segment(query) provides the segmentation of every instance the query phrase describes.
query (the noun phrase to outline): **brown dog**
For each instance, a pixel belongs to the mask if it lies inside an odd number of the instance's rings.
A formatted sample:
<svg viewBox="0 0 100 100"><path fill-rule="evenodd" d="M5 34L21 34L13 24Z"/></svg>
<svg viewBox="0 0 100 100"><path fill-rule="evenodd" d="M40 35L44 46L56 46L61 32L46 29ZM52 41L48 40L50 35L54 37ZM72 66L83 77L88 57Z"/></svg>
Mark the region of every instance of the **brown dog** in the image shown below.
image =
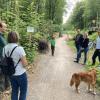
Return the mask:
<svg viewBox="0 0 100 100"><path fill-rule="evenodd" d="M87 83L88 85L88 91L90 92L91 91L90 87L92 86L93 90L93 94L97 94L95 92L96 78L96 72L97 70L93 68L94 69L92 69L87 72L83 72L75 73L73 74L71 79L70 82L70 86L73 86L75 84L77 94L78 92L79 94L78 88L80 84L81 81L83 81Z"/></svg>

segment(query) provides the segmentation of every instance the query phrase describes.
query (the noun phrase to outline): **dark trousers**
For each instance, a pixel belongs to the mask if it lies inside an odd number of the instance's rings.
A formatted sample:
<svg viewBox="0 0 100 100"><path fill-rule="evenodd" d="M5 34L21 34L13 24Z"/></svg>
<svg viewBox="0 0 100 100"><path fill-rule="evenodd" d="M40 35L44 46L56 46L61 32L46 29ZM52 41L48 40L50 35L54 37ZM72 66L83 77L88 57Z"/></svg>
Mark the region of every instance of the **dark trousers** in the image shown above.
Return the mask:
<svg viewBox="0 0 100 100"><path fill-rule="evenodd" d="M80 49L80 45L75 45L76 47L77 53L77 57Z"/></svg>
<svg viewBox="0 0 100 100"><path fill-rule="evenodd" d="M80 49L83 47L79 46L75 46L77 47L77 61L79 62L80 57L81 59L81 54L82 50Z"/></svg>
<svg viewBox="0 0 100 100"><path fill-rule="evenodd" d="M27 86L27 76L25 72L24 74L17 76L12 76L10 77L12 90L11 99L12 100L26 100ZM20 93L20 94L19 95L19 93Z"/></svg>
<svg viewBox="0 0 100 100"><path fill-rule="evenodd" d="M9 77L3 74L1 69L1 65L0 68L0 91L2 91L2 92L7 89L10 88L10 82ZM0 60L1 62L1 58L0 56Z"/></svg>
<svg viewBox="0 0 100 100"><path fill-rule="evenodd" d="M55 46L52 46L51 44L51 50L52 56L54 56Z"/></svg>
<svg viewBox="0 0 100 100"><path fill-rule="evenodd" d="M10 82L9 77L4 75L1 73L0 74L0 91L4 92L2 91L9 89L10 87Z"/></svg>
<svg viewBox="0 0 100 100"><path fill-rule="evenodd" d="M82 46L79 50L77 58L78 63L79 61L79 60L81 57L81 53L84 52L84 65L86 63L87 59L87 57L88 47L86 48L82 48Z"/></svg>
<svg viewBox="0 0 100 100"><path fill-rule="evenodd" d="M100 63L100 49L96 49L92 57L92 64L96 64L95 63L97 57L97 55Z"/></svg>

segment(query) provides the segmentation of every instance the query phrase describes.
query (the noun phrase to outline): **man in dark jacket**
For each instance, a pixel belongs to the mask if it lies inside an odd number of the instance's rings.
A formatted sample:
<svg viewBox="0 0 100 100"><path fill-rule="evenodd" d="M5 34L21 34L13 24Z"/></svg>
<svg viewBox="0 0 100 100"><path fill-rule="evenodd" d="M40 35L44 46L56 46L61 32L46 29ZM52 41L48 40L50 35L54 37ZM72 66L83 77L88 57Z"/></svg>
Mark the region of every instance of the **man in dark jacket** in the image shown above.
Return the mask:
<svg viewBox="0 0 100 100"><path fill-rule="evenodd" d="M80 29L78 29L77 32L77 34L75 38L75 44L77 51L77 56L76 61L73 61L78 63L79 55L78 57L79 52L82 47L83 40L83 36L84 35L80 34Z"/></svg>
<svg viewBox="0 0 100 100"><path fill-rule="evenodd" d="M82 52L84 52L84 63L82 64L86 64L87 58L88 46L89 41L88 34L86 33L84 33L82 41L82 44L80 49L78 53L77 60L76 62L79 62L81 55Z"/></svg>
<svg viewBox="0 0 100 100"><path fill-rule="evenodd" d="M0 22L0 59L2 56L2 52L3 48L6 44L6 42L3 36L3 32L5 32L6 24L1 22Z"/></svg>
<svg viewBox="0 0 100 100"><path fill-rule="evenodd" d="M4 38L3 34L6 30L6 24L4 22L0 22L0 61L2 57L2 52L3 48L6 44L6 42ZM8 78L8 77L3 75L1 69L0 70L0 91L4 91L7 87L8 88L9 83Z"/></svg>

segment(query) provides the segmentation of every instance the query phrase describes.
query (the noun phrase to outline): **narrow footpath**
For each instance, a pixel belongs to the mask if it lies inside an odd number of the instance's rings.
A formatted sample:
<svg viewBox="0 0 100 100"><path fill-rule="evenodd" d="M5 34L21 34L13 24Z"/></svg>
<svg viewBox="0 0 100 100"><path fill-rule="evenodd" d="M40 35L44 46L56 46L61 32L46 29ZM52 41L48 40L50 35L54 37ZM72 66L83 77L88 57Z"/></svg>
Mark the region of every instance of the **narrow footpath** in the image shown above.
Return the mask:
<svg viewBox="0 0 100 100"><path fill-rule="evenodd" d="M45 55L41 55L39 59L35 70L33 75L29 76L29 82L28 99L26 100L100 100L100 95L98 92L96 96L95 96L87 92L87 85L83 83L80 86L80 94L77 94L75 91L74 87L70 87L69 84L71 77L72 73L82 71L84 68L84 66L74 63L73 60L74 55L72 51L66 44L65 37L57 39L56 44L56 48L55 55L53 58L50 53Z"/></svg>

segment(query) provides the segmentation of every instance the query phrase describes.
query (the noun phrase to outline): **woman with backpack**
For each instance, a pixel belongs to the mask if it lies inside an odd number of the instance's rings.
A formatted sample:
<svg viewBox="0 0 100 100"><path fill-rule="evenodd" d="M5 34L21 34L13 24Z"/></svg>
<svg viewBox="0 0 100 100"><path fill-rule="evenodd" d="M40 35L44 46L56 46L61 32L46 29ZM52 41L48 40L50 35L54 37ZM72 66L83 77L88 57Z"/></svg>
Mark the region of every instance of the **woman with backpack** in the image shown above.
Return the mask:
<svg viewBox="0 0 100 100"><path fill-rule="evenodd" d="M8 39L8 44L4 47L3 52L3 58L5 55L8 56L11 54L11 58L12 58L14 62L14 66L16 66L15 71L15 72L11 77L10 75L11 87L12 87L11 100L26 100L27 88L27 82L28 84L27 80L27 76L25 66L27 65L26 54L22 46L19 46L18 43L19 38L17 33L15 32L12 32L8 33L8 36L7 41Z"/></svg>

